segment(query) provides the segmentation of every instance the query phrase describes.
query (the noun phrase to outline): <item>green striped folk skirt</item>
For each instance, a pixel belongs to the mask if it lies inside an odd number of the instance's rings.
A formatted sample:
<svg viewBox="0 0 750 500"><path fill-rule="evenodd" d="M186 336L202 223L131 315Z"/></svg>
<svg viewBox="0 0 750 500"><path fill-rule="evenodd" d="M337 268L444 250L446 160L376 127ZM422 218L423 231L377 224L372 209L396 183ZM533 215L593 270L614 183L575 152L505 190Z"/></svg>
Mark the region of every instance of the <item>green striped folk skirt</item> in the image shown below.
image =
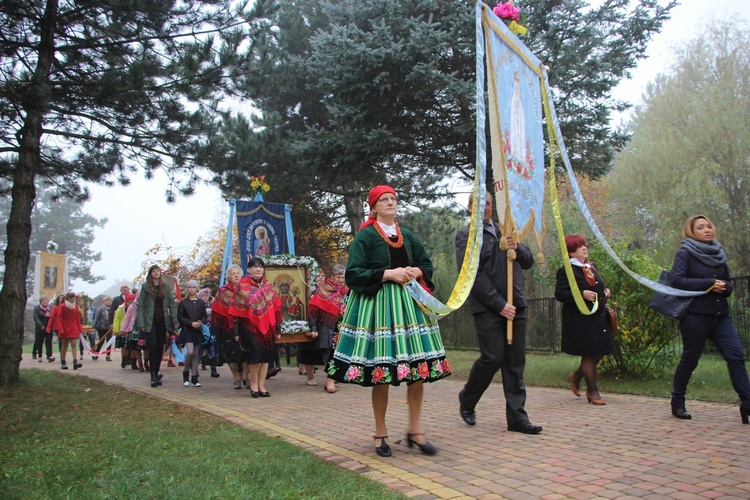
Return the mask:
<svg viewBox="0 0 750 500"><path fill-rule="evenodd" d="M340 328L335 350L326 368L327 375L336 381L367 386L383 384L399 385L403 382L409 384L417 382L433 382L451 374L437 322L422 312L403 286L387 281L375 296L365 295L352 290L348 298L348 302Z"/></svg>

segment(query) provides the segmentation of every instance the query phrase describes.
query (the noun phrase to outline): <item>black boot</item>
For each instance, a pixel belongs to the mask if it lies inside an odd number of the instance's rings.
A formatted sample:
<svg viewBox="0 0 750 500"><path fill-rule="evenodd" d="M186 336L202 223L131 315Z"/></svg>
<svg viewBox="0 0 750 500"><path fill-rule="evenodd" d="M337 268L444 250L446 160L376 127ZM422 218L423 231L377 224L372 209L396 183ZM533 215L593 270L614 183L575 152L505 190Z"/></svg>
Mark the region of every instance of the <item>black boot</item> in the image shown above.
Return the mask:
<svg viewBox="0 0 750 500"><path fill-rule="evenodd" d="M216 366L211 365L211 375L209 375L213 378L217 378L221 376L220 375L217 371Z"/></svg>
<svg viewBox="0 0 750 500"><path fill-rule="evenodd" d="M201 387L201 385L198 381L198 377L197 375L191 377L190 385L194 387Z"/></svg>
<svg viewBox="0 0 750 500"><path fill-rule="evenodd" d="M671 403L672 413L676 418L681 419L685 419L687 420L692 418L690 413L688 413L685 407L685 402L678 402L672 401Z"/></svg>
<svg viewBox="0 0 750 500"><path fill-rule="evenodd" d="M158 384L159 386L158 381L157 374L153 372L151 372L151 379L150 383L151 387L157 387Z"/></svg>
<svg viewBox="0 0 750 500"><path fill-rule="evenodd" d="M185 386L186 387L190 385L189 378L189 371L184 371L182 372L183 378L183 386Z"/></svg>

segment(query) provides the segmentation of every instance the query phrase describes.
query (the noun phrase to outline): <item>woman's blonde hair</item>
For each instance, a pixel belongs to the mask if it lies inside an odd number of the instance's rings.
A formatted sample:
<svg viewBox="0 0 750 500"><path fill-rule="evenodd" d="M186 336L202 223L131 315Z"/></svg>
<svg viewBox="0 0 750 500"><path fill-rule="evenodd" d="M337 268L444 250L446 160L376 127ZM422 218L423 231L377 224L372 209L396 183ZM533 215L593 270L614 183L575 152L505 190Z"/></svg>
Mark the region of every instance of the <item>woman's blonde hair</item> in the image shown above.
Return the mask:
<svg viewBox="0 0 750 500"><path fill-rule="evenodd" d="M703 219L707 221L714 229L714 239L716 239L716 230L715 226L707 216L700 214L689 217L686 221L684 228L684 237L687 238L695 239L693 228L696 220Z"/></svg>

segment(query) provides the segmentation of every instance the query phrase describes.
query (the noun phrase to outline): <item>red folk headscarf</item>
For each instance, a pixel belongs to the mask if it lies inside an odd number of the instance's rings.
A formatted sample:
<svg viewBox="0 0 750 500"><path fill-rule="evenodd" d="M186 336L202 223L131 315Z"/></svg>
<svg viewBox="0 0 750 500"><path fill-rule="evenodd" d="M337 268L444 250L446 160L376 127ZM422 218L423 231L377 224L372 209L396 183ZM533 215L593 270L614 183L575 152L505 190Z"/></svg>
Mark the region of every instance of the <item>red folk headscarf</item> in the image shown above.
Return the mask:
<svg viewBox="0 0 750 500"><path fill-rule="evenodd" d="M398 198L396 191L391 186L385 185L378 185L371 189L368 196L368 203L370 207L370 214L368 219L360 226L360 230L376 222L376 215L373 209L376 203L384 194L390 193Z"/></svg>

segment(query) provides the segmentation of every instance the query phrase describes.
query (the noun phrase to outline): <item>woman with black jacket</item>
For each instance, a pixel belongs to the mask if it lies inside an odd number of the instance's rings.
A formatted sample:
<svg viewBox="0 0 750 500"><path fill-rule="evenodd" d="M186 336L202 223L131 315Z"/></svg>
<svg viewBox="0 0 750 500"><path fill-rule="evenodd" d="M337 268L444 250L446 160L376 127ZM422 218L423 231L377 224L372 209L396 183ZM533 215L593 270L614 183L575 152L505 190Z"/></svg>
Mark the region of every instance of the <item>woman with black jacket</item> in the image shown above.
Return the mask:
<svg viewBox="0 0 750 500"><path fill-rule="evenodd" d="M47 359L50 363L56 360L52 355L52 333L47 331L47 326L50 319L51 312L51 308L49 304L49 299L42 297L39 304L33 309L33 315L35 326L35 340L32 351L33 359L37 359L41 364L42 360L42 346L46 346Z"/></svg>
<svg viewBox="0 0 750 500"><path fill-rule="evenodd" d="M597 383L597 365L605 355L612 354L615 350L614 339L606 313L606 307L610 292L598 271L589 260L585 239L579 235L569 235L565 239L573 274L583 299L590 310L598 303L596 311L586 315L581 313L576 304L564 266L557 271L555 295L556 299L562 303L562 351L571 355L581 356L581 361L577 370L568 375L572 393L580 397L580 385L582 378L586 383L586 395L588 402L594 405L602 405L606 404L599 391Z"/></svg>
<svg viewBox="0 0 750 500"><path fill-rule="evenodd" d="M710 293L693 298L686 316L679 322L683 345L683 352L674 376L671 404L673 415L680 419L692 419L685 407L687 385L704 349L707 339L712 341L726 362L733 387L741 400L740 411L743 424L749 423L750 407L750 382L745 365L743 346L736 327L730 314L727 299L733 291L723 246L715 239L715 228L705 215L697 215L687 219L681 249L677 252L670 276L670 285L679 289L697 291L706 290Z"/></svg>

